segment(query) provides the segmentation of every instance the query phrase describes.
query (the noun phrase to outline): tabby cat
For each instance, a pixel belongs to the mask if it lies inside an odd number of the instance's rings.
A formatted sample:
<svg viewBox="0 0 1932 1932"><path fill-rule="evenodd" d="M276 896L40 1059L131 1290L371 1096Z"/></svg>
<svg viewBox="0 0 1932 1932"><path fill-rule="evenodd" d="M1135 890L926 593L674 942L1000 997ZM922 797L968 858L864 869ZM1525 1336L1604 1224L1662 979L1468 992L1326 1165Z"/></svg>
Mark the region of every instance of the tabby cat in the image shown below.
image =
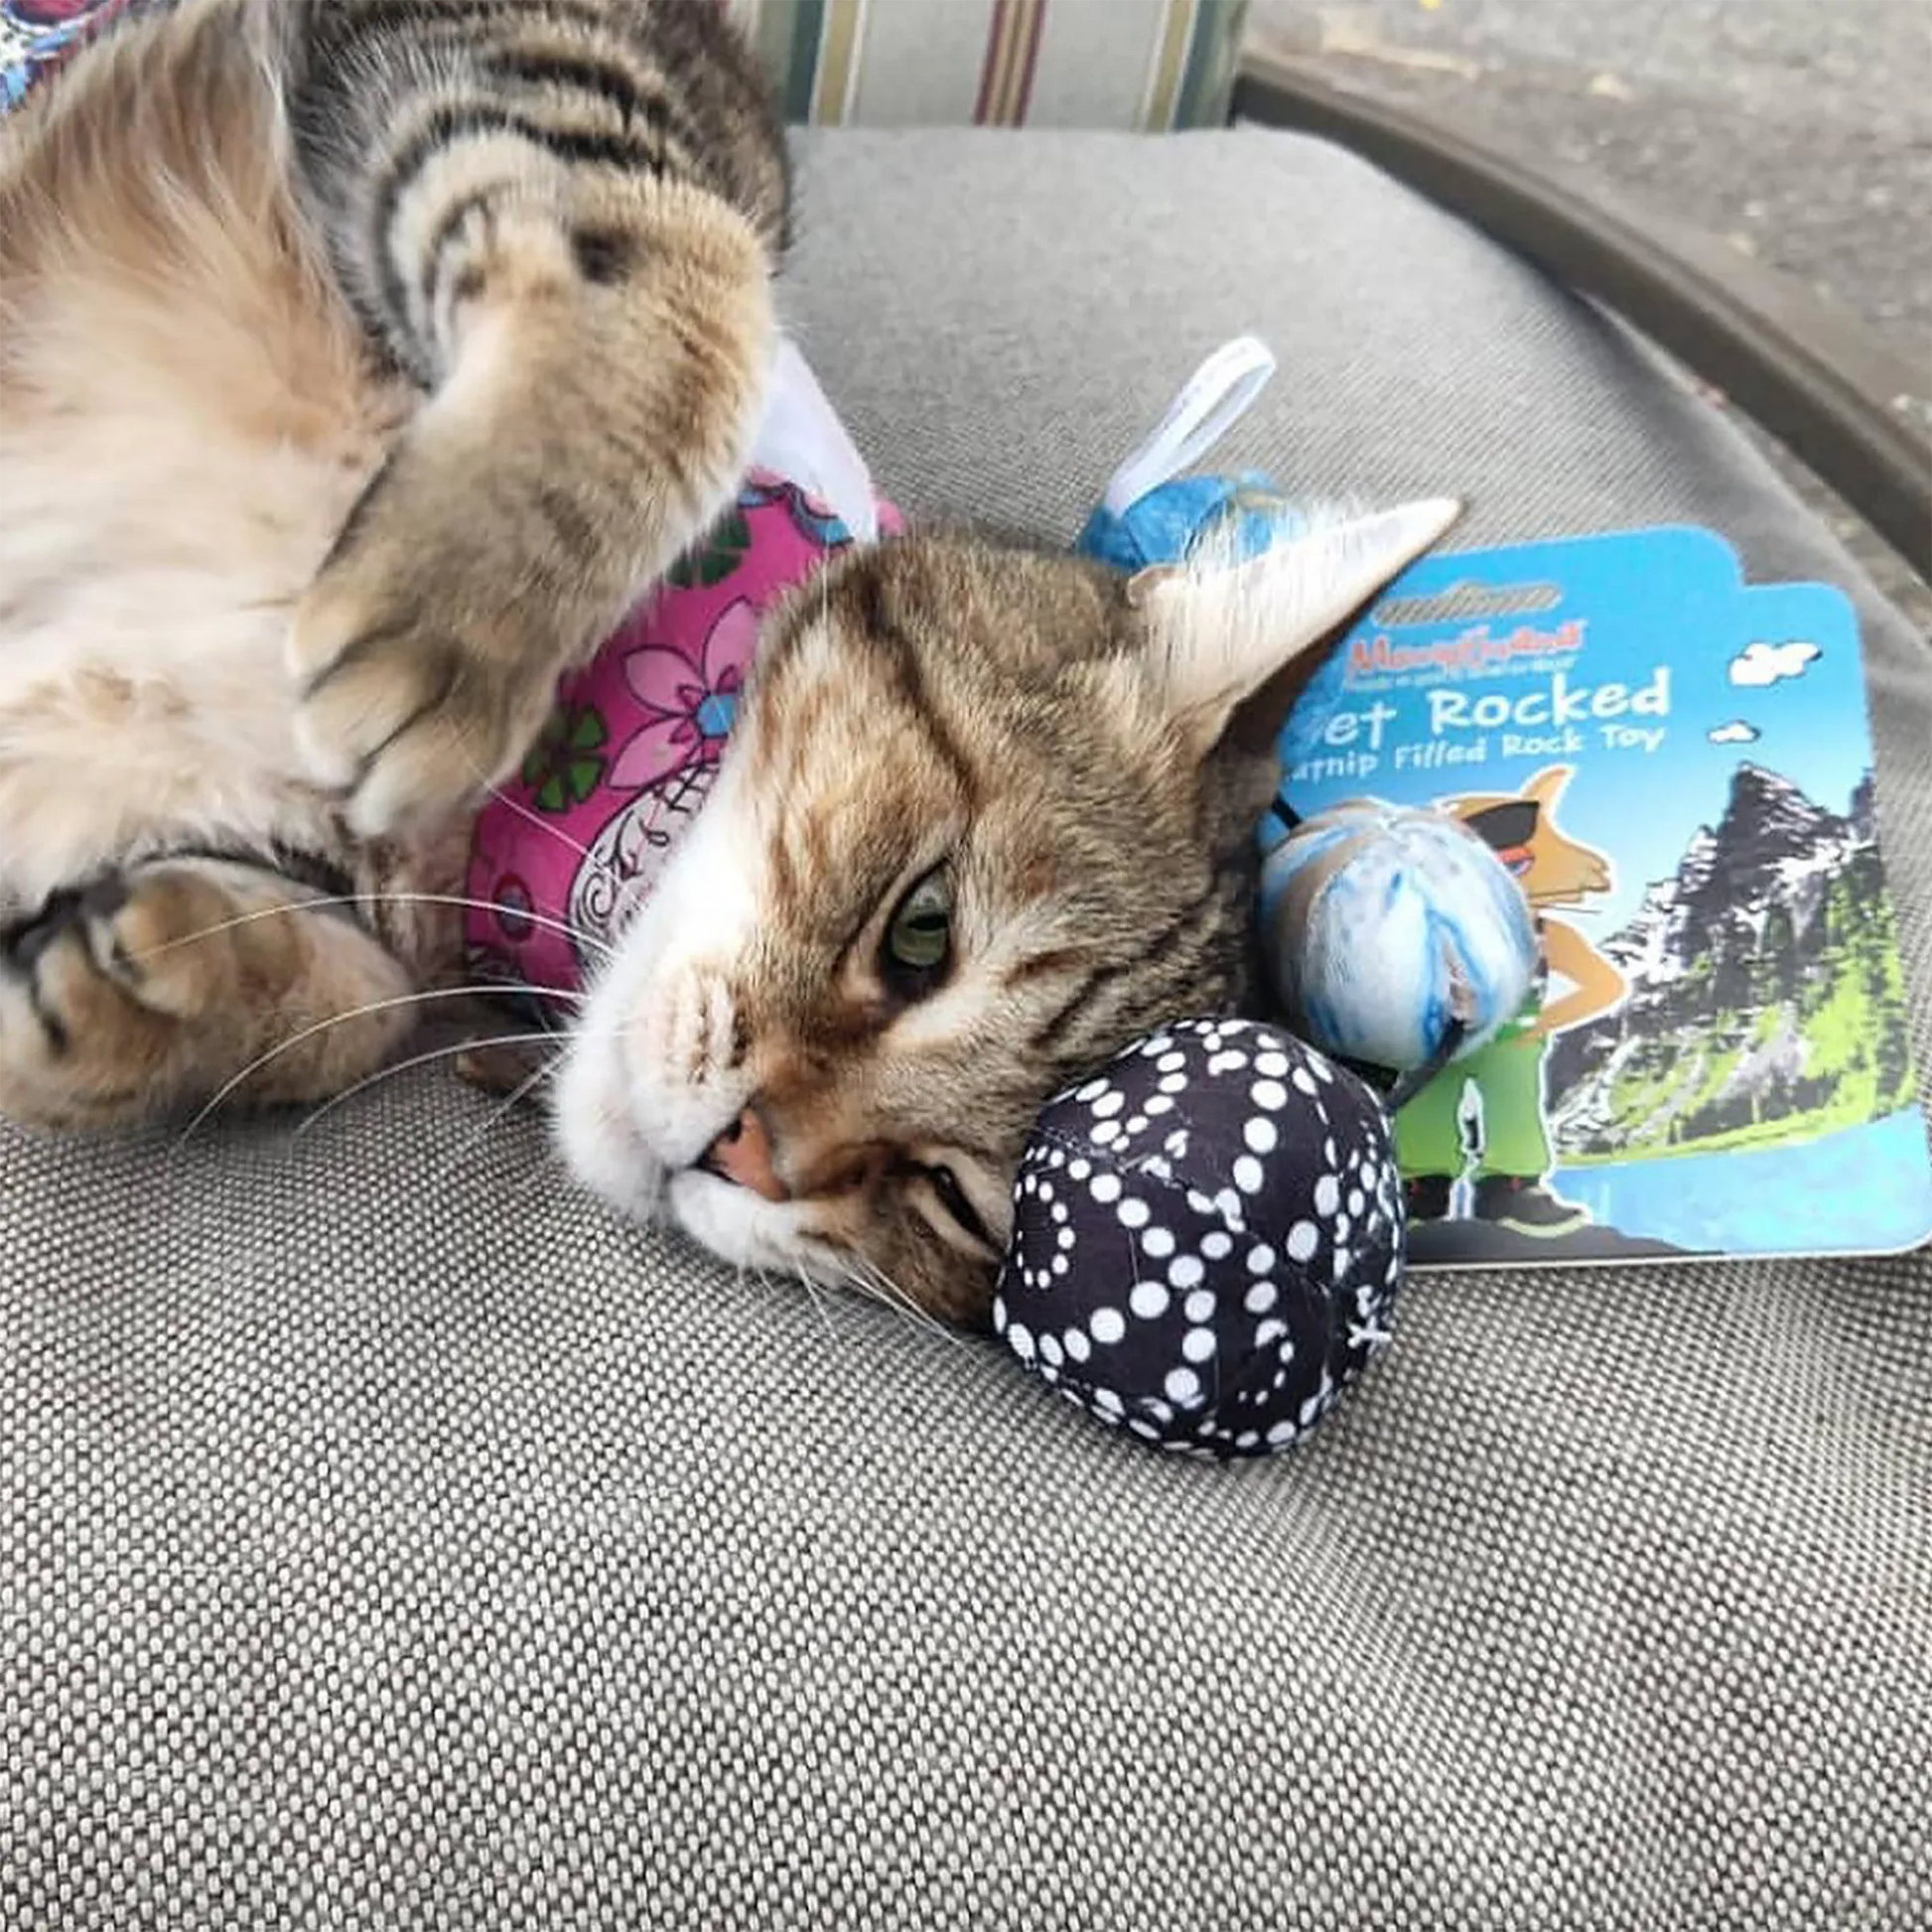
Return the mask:
<svg viewBox="0 0 1932 1932"><path fill-rule="evenodd" d="M471 812L541 728L556 680L728 503L759 420L789 197L780 130L715 0L188 0L115 29L0 130L0 1114L43 1128L137 1123L229 1097L271 1105L337 1094L390 1058L429 995L459 984L458 907ZM1274 782L1257 692L1444 526L1432 507L1317 531L1256 563L1124 578L1092 565L930 533L848 554L774 616L707 810L592 988L555 1084L555 1128L573 1172L626 1210L668 1215L731 1261L867 1284L946 1317L984 1319L1021 1140L1043 1097L1155 1020L1251 1004L1252 826Z"/></svg>

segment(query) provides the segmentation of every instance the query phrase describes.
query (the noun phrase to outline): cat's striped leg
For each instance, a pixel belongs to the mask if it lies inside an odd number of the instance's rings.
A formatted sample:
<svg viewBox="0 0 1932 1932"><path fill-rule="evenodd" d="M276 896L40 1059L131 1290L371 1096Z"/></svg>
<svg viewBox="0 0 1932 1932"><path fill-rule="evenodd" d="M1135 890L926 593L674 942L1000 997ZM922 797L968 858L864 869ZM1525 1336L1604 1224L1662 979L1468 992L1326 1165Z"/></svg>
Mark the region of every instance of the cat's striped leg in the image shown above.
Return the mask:
<svg viewBox="0 0 1932 1932"><path fill-rule="evenodd" d="M348 101L330 77L298 99L296 119L368 135L304 149L344 280L390 354L424 385L427 400L348 519L297 619L291 644L305 746L320 779L348 791L347 819L364 834L466 802L505 775L543 724L559 672L607 636L630 603L726 506L748 460L773 345L773 233L715 188L671 77L621 35L537 8L455 15L418 3L411 20L447 19L437 61L392 47L398 10L344 0L326 75L352 70L366 97Z"/></svg>
<svg viewBox="0 0 1932 1932"><path fill-rule="evenodd" d="M142 865L56 899L33 918L0 934L0 1115L35 1127L75 1128L137 1123L206 1104L230 1087L237 1106L300 1101L334 1094L382 1064L417 1017L408 969L341 908L271 870L222 859L177 858Z"/></svg>

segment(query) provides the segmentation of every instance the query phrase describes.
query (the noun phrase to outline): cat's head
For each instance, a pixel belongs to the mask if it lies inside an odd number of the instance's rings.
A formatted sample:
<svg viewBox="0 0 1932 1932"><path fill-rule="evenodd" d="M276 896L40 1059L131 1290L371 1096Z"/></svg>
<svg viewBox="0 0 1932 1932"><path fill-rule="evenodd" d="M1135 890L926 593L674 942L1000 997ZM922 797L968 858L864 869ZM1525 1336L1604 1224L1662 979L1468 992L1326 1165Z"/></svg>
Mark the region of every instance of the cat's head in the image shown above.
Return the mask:
<svg viewBox="0 0 1932 1932"><path fill-rule="evenodd" d="M841 557L773 614L710 798L592 989L557 1089L558 1136L573 1172L626 1211L667 1216L729 1262L860 1286L953 1320L984 1321L1011 1219L1011 1179L1040 1105L1151 1026L1252 1002L1255 825L1277 781L1263 713L1291 663L1448 526L1455 506L1433 503L1315 529L1245 564L1216 561L1128 578L1087 562L943 536L913 536Z"/></svg>

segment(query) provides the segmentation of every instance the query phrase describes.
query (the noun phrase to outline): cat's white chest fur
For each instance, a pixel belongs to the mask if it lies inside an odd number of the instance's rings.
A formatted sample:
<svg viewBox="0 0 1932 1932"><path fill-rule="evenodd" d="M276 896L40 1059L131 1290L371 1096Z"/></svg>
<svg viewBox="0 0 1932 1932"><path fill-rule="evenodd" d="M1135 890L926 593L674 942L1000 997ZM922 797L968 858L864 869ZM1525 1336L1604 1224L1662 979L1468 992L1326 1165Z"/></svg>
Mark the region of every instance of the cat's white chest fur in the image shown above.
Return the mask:
<svg viewBox="0 0 1932 1932"><path fill-rule="evenodd" d="M39 314L40 340L14 339L0 362L0 911L34 905L50 891L168 844L317 843L327 819L324 804L303 778L292 730L294 699L283 651L292 613L343 517L383 454L386 428L352 380L330 394L300 393L287 355L256 352L213 365L193 337L194 318L163 318L97 287L92 315Z"/></svg>
<svg viewBox="0 0 1932 1932"><path fill-rule="evenodd" d="M283 645L290 608L317 540L310 530L171 451L148 463L95 470L68 446L58 464L32 462L0 438L0 904L31 905L55 888L169 843L314 842L321 803L300 778Z"/></svg>

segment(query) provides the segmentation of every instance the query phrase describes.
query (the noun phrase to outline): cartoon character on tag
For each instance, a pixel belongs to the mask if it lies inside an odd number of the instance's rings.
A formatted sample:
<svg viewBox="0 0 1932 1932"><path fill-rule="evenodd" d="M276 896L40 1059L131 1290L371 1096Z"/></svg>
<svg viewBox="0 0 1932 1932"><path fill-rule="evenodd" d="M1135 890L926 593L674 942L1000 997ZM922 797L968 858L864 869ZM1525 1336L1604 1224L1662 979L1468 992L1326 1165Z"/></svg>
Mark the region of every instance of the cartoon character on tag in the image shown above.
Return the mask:
<svg viewBox="0 0 1932 1932"><path fill-rule="evenodd" d="M1553 914L1552 907L1579 906L1614 889L1607 856L1566 835L1556 823L1556 807L1573 774L1572 766L1556 765L1541 771L1514 794L1473 794L1443 801L1446 808L1482 835L1518 880L1538 915L1549 974L1569 981L1571 990L1552 1000L1536 988L1516 1018L1475 1053L1455 1063L1400 1110L1396 1122L1397 1148L1411 1221L1440 1220L1449 1215L1455 1181L1469 1170L1472 1217L1531 1236L1558 1237L1588 1224L1587 1210L1558 1195L1549 1183L1555 1161L1546 1113L1544 1071L1551 1036L1617 1007L1629 991L1625 975L1574 924Z"/></svg>

